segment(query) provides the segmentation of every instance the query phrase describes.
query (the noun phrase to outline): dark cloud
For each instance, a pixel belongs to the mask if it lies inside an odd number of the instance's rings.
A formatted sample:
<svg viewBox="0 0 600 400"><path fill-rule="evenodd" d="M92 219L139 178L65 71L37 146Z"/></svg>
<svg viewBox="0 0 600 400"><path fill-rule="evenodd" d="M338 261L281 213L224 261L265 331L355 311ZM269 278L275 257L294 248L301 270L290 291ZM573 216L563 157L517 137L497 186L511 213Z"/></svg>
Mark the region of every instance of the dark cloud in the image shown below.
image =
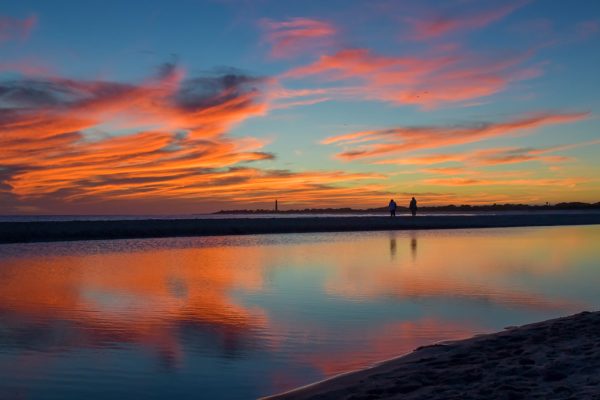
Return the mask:
<svg viewBox="0 0 600 400"><path fill-rule="evenodd" d="M6 82L0 85L0 106L5 107L42 107L55 106L64 102L61 95L67 94L62 85L57 85L51 82L27 80L21 81L13 81Z"/></svg>
<svg viewBox="0 0 600 400"><path fill-rule="evenodd" d="M0 82L0 113L20 108L68 108L72 109L93 107L107 102L134 97L152 89L141 85L104 81L93 81L62 79L36 79L25 79ZM175 92L169 94L164 100L170 103L172 107L187 110L211 107L235 98L249 92L258 92L265 79L242 74L238 71L227 71L227 73L219 75L198 77L182 81ZM177 66L172 63L165 63L159 68L158 83L172 79L177 72Z"/></svg>
<svg viewBox="0 0 600 400"><path fill-rule="evenodd" d="M157 75L159 79L163 79L168 78L174 76L177 72L177 65L176 61L172 61L174 62L168 62L161 64L158 68L158 73Z"/></svg>
<svg viewBox="0 0 600 400"><path fill-rule="evenodd" d="M223 75L210 77L201 77L184 81L180 89L174 96L175 104L179 107L189 110L206 107L210 107L223 102L237 97L246 92L254 92L258 91L259 86L264 83L265 79L245 75L235 74L227 74Z"/></svg>

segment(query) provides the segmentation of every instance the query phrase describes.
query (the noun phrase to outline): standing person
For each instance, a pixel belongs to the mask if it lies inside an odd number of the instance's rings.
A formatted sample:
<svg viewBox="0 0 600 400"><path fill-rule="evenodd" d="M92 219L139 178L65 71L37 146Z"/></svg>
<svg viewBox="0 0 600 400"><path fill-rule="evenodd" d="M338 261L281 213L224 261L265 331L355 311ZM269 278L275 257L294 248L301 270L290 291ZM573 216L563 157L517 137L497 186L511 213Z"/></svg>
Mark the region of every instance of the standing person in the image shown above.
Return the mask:
<svg viewBox="0 0 600 400"><path fill-rule="evenodd" d="M417 202L415 198L413 196L410 202L409 207L409 208L413 217L416 216L417 208Z"/></svg>
<svg viewBox="0 0 600 400"><path fill-rule="evenodd" d="M392 198L389 203L390 218L391 217L395 217L396 213L396 203Z"/></svg>

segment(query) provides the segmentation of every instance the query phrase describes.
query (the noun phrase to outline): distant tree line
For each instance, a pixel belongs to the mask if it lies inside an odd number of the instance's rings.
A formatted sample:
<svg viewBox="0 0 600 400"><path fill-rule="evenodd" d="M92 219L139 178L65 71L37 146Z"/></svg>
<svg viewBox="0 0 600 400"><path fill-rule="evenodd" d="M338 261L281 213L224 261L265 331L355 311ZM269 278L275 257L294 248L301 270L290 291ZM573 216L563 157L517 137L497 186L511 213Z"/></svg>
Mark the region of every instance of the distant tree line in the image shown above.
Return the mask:
<svg viewBox="0 0 600 400"><path fill-rule="evenodd" d="M508 204L474 205L455 205L433 206L420 206L419 211L426 211L457 212L494 211L530 211L553 210L589 210L600 209L600 202L594 203L572 202L563 202L551 205ZM363 209L343 208L314 208L296 209L280 210L276 212L279 214L338 214L361 213L383 213L388 212L388 206L384 207ZM221 210L214 214L266 214L275 213L274 209L241 209L239 210ZM407 211L409 207L399 206L396 209Z"/></svg>

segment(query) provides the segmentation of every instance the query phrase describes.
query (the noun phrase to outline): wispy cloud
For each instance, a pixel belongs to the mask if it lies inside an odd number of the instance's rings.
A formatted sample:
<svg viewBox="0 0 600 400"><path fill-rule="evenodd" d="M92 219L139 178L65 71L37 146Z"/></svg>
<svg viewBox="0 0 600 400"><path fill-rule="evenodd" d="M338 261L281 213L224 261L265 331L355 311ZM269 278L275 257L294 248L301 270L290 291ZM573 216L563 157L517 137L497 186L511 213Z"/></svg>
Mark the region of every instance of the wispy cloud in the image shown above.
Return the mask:
<svg viewBox="0 0 600 400"><path fill-rule="evenodd" d="M331 23L322 20L307 18L293 18L283 21L276 21L265 19L261 20L261 25L265 31L266 40L271 44L271 55L275 58L283 58L297 56L311 50L322 48L326 45L331 43L331 39L336 33L336 29Z"/></svg>
<svg viewBox="0 0 600 400"><path fill-rule="evenodd" d="M322 141L323 144L335 144L346 148L337 157L346 160L365 159L387 157L416 150L431 149L476 142L494 137L506 136L535 129L543 126L567 123L586 119L589 114L585 112L578 113L544 113L531 115L504 122L488 123L479 123L462 126L412 127L396 127L387 129L363 131L339 135L327 138Z"/></svg>
<svg viewBox="0 0 600 400"><path fill-rule="evenodd" d="M283 79L315 78L322 81L336 83L345 87L346 98L357 98L383 101L401 105L416 105L428 109L450 103L462 103L486 97L502 91L512 82L535 77L541 74L540 66L523 67L523 63L531 57L531 52L510 55L504 54L486 58L463 50L439 51L431 53L406 56L390 56L378 55L365 48L343 49L331 55L322 55L313 63L292 69L283 75ZM344 94L338 87L331 90L337 95Z"/></svg>
<svg viewBox="0 0 600 400"><path fill-rule="evenodd" d="M283 109L316 104L326 101L331 100L333 97L329 90L319 88L313 89L285 89L276 79L272 79L267 92L269 100L270 109Z"/></svg>
<svg viewBox="0 0 600 400"><path fill-rule="evenodd" d="M600 20L588 20L586 21L582 21L577 24L576 28L577 34L580 39L587 39L597 34L600 30Z"/></svg>
<svg viewBox="0 0 600 400"><path fill-rule="evenodd" d="M26 39L37 23L37 17L33 15L23 19L14 18L14 17L0 15L0 43L5 41Z"/></svg>
<svg viewBox="0 0 600 400"><path fill-rule="evenodd" d="M411 37L418 40L427 40L444 36L455 32L482 28L503 18L529 2L527 1L515 1L511 2L507 2L498 7L481 10L472 11L468 9L461 8L443 11L418 18L412 18L408 21L412 26L412 30Z"/></svg>
<svg viewBox="0 0 600 400"><path fill-rule="evenodd" d="M508 26L508 32L515 35L523 44L532 42L537 43L535 46L540 49L559 46L564 47L580 44L595 37L600 31L600 20L596 19L592 19L582 20L573 24L563 25L557 25L555 20L541 17L531 19L523 20Z"/></svg>
<svg viewBox="0 0 600 400"><path fill-rule="evenodd" d="M250 117L264 114L268 107L267 100L261 91L262 79L236 74L186 78L183 70L173 65L165 65L160 74L139 84L65 79L31 80L26 79L0 83L0 145L3 149L0 163L3 191L22 199L46 197L68 201L101 202L105 201L163 199L245 202L262 202L283 191L288 202L301 204L319 200L326 196L333 204L368 199L385 190L385 186L368 184L361 188L347 184L363 180L383 179L380 174L331 171L297 172L252 168L244 163L272 159L273 155L262 150L267 142L252 138L232 138L226 134L232 126ZM106 127L110 127L110 135L97 135ZM370 187L370 193L364 192L364 187Z"/></svg>
<svg viewBox="0 0 600 400"><path fill-rule="evenodd" d="M425 168L420 172L424 172L437 175L455 175L467 173L467 172L464 167L436 167L432 168Z"/></svg>
<svg viewBox="0 0 600 400"><path fill-rule="evenodd" d="M560 162L569 160L568 157L556 155L547 155L547 153L553 150L545 149L508 147L504 148L490 149L475 151L470 160L473 162L480 165L490 165L509 164L533 161L540 161L550 163Z"/></svg>
<svg viewBox="0 0 600 400"><path fill-rule="evenodd" d="M592 140L588 141L541 148L523 147L504 147L463 151L459 153L435 154L430 154L418 156L413 156L376 161L375 164L419 165L432 165L451 162L463 163L471 165L478 166L509 164L533 161L548 163L556 163L570 160L570 158L565 156L553 154L560 151L569 150L575 148L600 144L600 140ZM438 170L442 171L442 167L428 170L431 171ZM447 167L447 171L451 171L453 167Z"/></svg>
<svg viewBox="0 0 600 400"><path fill-rule="evenodd" d="M587 180L580 178L570 178L548 179L537 178L523 179L496 179L453 177L451 178L437 178L424 180L424 183L442 186L537 186L548 186L573 187Z"/></svg>

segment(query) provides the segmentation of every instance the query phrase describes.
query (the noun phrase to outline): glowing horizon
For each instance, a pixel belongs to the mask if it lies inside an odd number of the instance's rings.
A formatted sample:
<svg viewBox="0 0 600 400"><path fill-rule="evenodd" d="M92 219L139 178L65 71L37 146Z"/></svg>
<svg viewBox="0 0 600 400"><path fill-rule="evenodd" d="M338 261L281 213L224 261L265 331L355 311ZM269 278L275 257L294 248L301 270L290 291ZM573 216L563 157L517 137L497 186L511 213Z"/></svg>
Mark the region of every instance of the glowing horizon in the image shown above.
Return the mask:
<svg viewBox="0 0 600 400"><path fill-rule="evenodd" d="M0 7L0 214L155 214L206 212L238 208L270 208L276 198L283 208L328 207L384 207L391 196L401 201L415 195L422 205L511 203L541 204L569 201L600 202L600 168L599 77L594 67L600 60L600 5L579 1L568 5L526 1L474 3L448 2L444 9L429 2L356 2L260 3L216 0L168 7L160 2L150 2L143 8L111 1L101 6L25 1Z"/></svg>

